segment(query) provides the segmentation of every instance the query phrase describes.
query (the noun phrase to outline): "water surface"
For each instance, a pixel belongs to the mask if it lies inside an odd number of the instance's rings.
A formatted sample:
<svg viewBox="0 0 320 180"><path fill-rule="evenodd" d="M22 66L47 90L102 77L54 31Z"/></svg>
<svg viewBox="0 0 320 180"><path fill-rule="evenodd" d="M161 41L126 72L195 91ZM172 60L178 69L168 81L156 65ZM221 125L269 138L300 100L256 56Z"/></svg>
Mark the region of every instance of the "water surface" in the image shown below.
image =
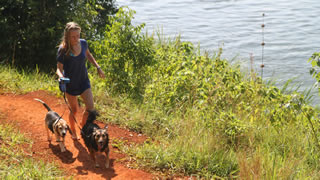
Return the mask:
<svg viewBox="0 0 320 180"><path fill-rule="evenodd" d="M134 0L117 0L118 5L123 6L127 6L136 11L134 24L146 23L145 31L153 32L160 29L166 37L175 37L180 34L183 41L189 41L195 44L200 44L201 50L206 51L213 52L217 51L219 47L223 47L223 57L230 59L236 59L241 61L244 68L250 68L250 53L254 58L254 68L261 76L261 71L260 66L262 62L262 48L261 44L264 38L265 45L263 56L263 62L265 66L263 70L263 77L266 81L271 78L276 80L280 84L290 79L295 78L294 82L301 86L300 91L305 90L313 86L315 81L309 74L310 65L307 61L314 52L320 51L320 4L318 0L241 0ZM260 24L266 24L263 31ZM320 102L317 96L314 103Z"/></svg>

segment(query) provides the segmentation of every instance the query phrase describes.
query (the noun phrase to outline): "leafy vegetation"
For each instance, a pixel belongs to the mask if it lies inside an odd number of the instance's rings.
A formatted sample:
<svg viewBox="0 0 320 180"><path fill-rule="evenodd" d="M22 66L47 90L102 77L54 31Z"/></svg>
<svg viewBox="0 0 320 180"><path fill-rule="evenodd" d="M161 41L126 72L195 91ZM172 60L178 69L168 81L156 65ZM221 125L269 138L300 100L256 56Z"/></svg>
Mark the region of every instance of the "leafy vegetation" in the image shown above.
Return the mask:
<svg viewBox="0 0 320 180"><path fill-rule="evenodd" d="M100 66L107 70L107 78L106 83L113 92L126 93L137 98L142 98L145 86L150 77L150 72L149 70L154 63L154 55L155 51L153 47L153 38L141 35L144 24L135 27L131 24L131 20L133 17L133 11L125 11L125 9L120 9L117 16L108 18L111 25L107 25L105 32L104 39L92 43L92 49L100 63Z"/></svg>
<svg viewBox="0 0 320 180"><path fill-rule="evenodd" d="M57 51L57 47L62 36L65 25L68 21L77 21L82 27L84 37L92 39L101 35L105 26L108 22L107 17L114 14L117 10L114 3L114 0L68 0L70 1L60 0L49 1L43 0L0 0L0 58L1 63L5 62L16 67L23 67L28 66L34 69L36 64L42 67L42 71L46 70L47 72L56 68L56 63L55 58Z"/></svg>
<svg viewBox="0 0 320 180"><path fill-rule="evenodd" d="M144 25L133 26L131 22L134 12L129 9L120 9L116 16L110 19L112 26L106 26L104 39L91 42L91 48L107 76L105 80L99 79L94 68L88 68L95 98L95 104L101 115L100 120L110 123L115 123L151 137L144 144L134 146L118 145L121 150L131 155L140 165L153 170L160 170L168 174L180 174L209 179L219 178L260 179L315 179L320 176L319 151L319 110L307 103L308 94L301 94L295 91L287 92L285 86L281 89L265 82L253 73L245 75L236 64L232 64L227 60L221 58L222 50L218 50L214 55L200 54L200 49L189 42L184 42L180 40L179 36L172 40L164 39L160 33L148 34L141 34ZM0 81L1 89L15 89L17 85L11 84L20 73L4 66L3 71L15 74L7 77L6 81ZM58 93L54 80L38 77L38 73L35 71L29 74L36 76L38 81L47 80L44 85L34 84L34 87L54 87L49 90ZM28 77L25 72L21 77ZM24 83L16 82L21 87Z"/></svg>
<svg viewBox="0 0 320 180"><path fill-rule="evenodd" d="M319 140L318 110L308 104L308 93L302 94L295 91L287 92L285 86L281 89L264 82L253 73L248 75L241 72L239 67L231 64L226 60L221 58L222 49L210 58L207 54L200 55L200 49L187 42L182 42L179 37L172 40L166 40L158 33L150 36L146 34L142 36L140 31L143 24L133 28L130 19L133 11L120 11L115 18L118 24L111 29L107 29L105 33L115 32L107 43L96 42L94 47L99 56L99 63L103 65L105 71L112 76L118 76L118 80L108 77L104 84L95 80L106 92L100 89L95 92L99 98L98 107L108 121L126 126L138 132L147 134L156 141L147 141L144 145L133 148L122 148L128 153L133 155L142 165L171 172L210 178L214 177L252 179L254 178L271 179L276 177L284 179L293 178L314 178L318 176L319 164L317 160L319 147ZM132 39L123 40L123 37L138 37L151 44L148 51L150 65L143 66L141 71L130 67L132 59L128 52L135 51L137 46L128 46ZM138 86L133 83L126 83L137 89L144 99L137 102L131 94L126 91L126 86L120 86L120 82L129 81L128 75L132 75L137 73L146 80ZM146 55L136 53L134 61L139 62L145 59ZM116 61L126 65L116 71L112 67ZM114 88L117 84L117 93L114 93ZM121 57L121 61L117 61L117 57ZM119 51L124 47L126 51ZM123 31L128 29L132 31Z"/></svg>
<svg viewBox="0 0 320 180"><path fill-rule="evenodd" d="M318 84L319 84L320 80L320 70L319 72L320 64L320 52L316 52L309 58L309 62L311 63L312 68L310 70L310 75L312 75L312 77L316 79ZM319 96L320 94L320 87L318 86Z"/></svg>

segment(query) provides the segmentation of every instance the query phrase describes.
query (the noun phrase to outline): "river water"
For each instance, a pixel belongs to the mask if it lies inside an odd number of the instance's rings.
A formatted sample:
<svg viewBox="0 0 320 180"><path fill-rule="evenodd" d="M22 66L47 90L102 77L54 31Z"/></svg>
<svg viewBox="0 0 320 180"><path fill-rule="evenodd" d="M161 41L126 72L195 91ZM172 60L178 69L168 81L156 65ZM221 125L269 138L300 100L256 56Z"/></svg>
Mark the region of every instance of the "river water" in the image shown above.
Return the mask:
<svg viewBox="0 0 320 180"><path fill-rule="evenodd" d="M289 79L293 79L293 83L295 87L300 86L300 92L310 88L314 85L315 81L308 72L311 66L308 60L313 53L320 51L320 4L319 0L209 0L116 0L118 6L126 6L136 11L133 22L134 25L146 23L144 31L152 32L157 31L163 33L165 37L172 38L181 35L182 41L190 41L196 45L200 44L201 51L207 51L211 54L218 51L220 46L223 50L222 57L241 62L243 68L250 70L251 65L250 60L251 54L253 58L253 67L259 76L262 76L264 80L272 80L276 81L276 85L280 86ZM315 97L312 104L318 104L320 101L315 89L313 93ZM260 66L263 62L265 66L262 71ZM261 46L261 42L265 42L265 47ZM264 24L264 29L260 26Z"/></svg>

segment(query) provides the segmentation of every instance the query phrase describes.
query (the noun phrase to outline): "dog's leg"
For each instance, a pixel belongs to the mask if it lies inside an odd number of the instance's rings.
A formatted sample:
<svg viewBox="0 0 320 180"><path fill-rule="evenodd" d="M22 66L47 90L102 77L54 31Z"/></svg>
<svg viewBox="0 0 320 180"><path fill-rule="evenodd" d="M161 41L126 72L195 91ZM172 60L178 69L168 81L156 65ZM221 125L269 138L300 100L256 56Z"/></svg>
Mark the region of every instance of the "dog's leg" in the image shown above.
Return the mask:
<svg viewBox="0 0 320 180"><path fill-rule="evenodd" d="M60 141L60 136L56 134L55 133L57 142L59 142L59 147L60 145L61 152L65 152L66 151L64 143L64 138L61 138L62 140L61 139Z"/></svg>
<svg viewBox="0 0 320 180"><path fill-rule="evenodd" d="M95 150L90 150L90 155L94 162L96 168L99 168L100 167L98 163L96 161L96 155L94 151Z"/></svg>
<svg viewBox="0 0 320 180"><path fill-rule="evenodd" d="M106 154L106 160L105 167L108 168L109 168L109 160L110 162L109 157L109 148L106 148L105 152Z"/></svg>
<svg viewBox="0 0 320 180"><path fill-rule="evenodd" d="M47 124L45 122L45 127L47 134L47 139L51 144L51 135L48 128Z"/></svg>
<svg viewBox="0 0 320 180"><path fill-rule="evenodd" d="M61 151L61 152L65 152L66 150L64 143L64 139L61 143L61 140L59 143Z"/></svg>

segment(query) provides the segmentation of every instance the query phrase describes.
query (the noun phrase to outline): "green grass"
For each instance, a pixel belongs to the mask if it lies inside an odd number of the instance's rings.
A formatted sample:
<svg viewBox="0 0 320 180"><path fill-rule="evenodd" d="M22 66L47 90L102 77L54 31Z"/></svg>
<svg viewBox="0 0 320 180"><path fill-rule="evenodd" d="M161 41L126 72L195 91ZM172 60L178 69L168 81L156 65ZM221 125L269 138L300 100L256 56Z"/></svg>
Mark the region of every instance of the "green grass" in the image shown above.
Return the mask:
<svg viewBox="0 0 320 180"><path fill-rule="evenodd" d="M35 159L31 157L32 153L31 149L32 141L26 137L15 128L13 124L5 123L5 119L4 115L0 113L0 119L2 123L0 125L0 179L64 179L63 172L57 168L57 166L52 163L46 163L41 160Z"/></svg>
<svg viewBox="0 0 320 180"><path fill-rule="evenodd" d="M0 92L6 93L7 92L21 94L33 91L40 90L48 90L52 92L58 92L58 86L56 86L57 82L57 79L53 79L56 77L52 75L54 74L47 74L39 72L39 69L31 70L18 70L9 66L5 66L1 65L0 68Z"/></svg>

